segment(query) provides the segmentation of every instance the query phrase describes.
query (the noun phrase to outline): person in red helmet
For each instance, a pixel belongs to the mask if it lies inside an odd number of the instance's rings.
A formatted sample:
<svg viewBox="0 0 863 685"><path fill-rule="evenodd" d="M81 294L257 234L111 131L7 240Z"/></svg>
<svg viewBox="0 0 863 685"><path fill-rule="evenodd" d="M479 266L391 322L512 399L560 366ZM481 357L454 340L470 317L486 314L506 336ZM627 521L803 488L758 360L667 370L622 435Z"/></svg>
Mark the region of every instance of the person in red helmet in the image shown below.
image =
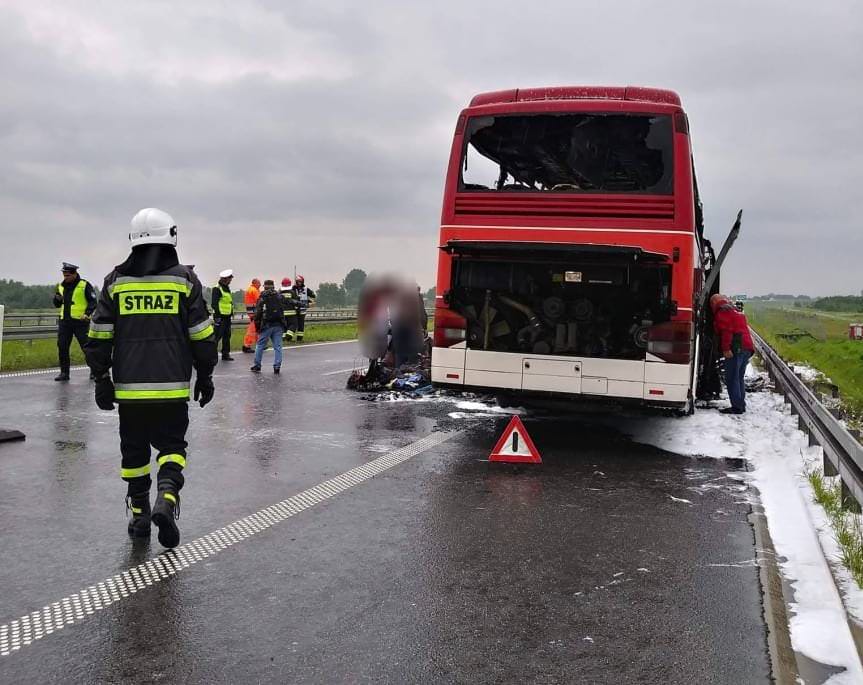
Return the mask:
<svg viewBox="0 0 863 685"><path fill-rule="evenodd" d="M303 275L298 275L292 290L294 295L296 316L296 338L297 342L303 342L304 338L304 326L306 313L309 308L314 306L316 295L311 289L306 287Z"/></svg>
<svg viewBox="0 0 863 685"><path fill-rule="evenodd" d="M754 347L745 315L737 310L731 301L725 296L717 293L710 297L710 305L714 315L714 327L719 346L719 350L723 357L726 383L731 406L722 410L721 413L742 414L746 411L744 378L747 365L754 351Z"/></svg>
<svg viewBox="0 0 863 685"><path fill-rule="evenodd" d="M290 278L284 277L281 282L281 286L280 291L284 301L284 312L287 325L284 335L284 340L290 342L294 341L296 335L297 323L297 314L292 287L292 282Z"/></svg>

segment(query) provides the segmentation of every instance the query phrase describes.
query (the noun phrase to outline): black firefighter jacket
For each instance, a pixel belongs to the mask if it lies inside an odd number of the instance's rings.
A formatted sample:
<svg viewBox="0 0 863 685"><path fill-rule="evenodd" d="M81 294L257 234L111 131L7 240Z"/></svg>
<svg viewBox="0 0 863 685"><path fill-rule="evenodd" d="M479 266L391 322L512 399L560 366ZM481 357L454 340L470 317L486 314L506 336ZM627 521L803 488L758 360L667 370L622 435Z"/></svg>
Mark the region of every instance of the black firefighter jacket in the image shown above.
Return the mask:
<svg viewBox="0 0 863 685"><path fill-rule="evenodd" d="M191 372L194 365L199 376L210 375L217 362L217 356L213 325L203 296L201 282L189 267L176 263L158 272L140 276L123 275L116 269L106 277L90 326L85 353L89 367L99 376L112 367L115 386L115 399L120 402L155 401L189 401Z"/></svg>

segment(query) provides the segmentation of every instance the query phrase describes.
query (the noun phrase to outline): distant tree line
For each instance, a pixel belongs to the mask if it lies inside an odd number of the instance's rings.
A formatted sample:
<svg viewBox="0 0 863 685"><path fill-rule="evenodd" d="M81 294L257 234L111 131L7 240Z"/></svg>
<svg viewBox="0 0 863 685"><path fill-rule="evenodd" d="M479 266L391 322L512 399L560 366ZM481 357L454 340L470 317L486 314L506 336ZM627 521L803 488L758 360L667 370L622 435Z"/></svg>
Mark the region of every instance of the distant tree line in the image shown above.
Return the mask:
<svg viewBox="0 0 863 685"><path fill-rule="evenodd" d="M0 279L0 304L5 305L7 311L30 309L53 309L52 297L56 291L56 285L26 285L19 281Z"/></svg>
<svg viewBox="0 0 863 685"><path fill-rule="evenodd" d="M807 301L813 299L807 295L779 294L781 293L770 293L766 295L753 296L746 299L753 300L802 300Z"/></svg>
<svg viewBox="0 0 863 685"><path fill-rule="evenodd" d="M859 312L863 311L863 296L830 296L816 299L805 305L808 307L824 311L843 312Z"/></svg>

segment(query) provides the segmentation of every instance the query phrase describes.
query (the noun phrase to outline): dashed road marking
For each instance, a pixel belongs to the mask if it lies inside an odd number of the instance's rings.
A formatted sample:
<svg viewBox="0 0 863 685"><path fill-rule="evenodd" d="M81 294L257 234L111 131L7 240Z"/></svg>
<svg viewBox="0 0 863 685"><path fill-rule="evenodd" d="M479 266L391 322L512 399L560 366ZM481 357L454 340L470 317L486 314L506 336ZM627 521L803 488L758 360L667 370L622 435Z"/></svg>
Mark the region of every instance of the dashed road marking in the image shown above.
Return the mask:
<svg viewBox="0 0 863 685"><path fill-rule="evenodd" d="M16 372L0 373L0 379L21 377L46 374L59 373L60 371L59 367L52 367L52 368L28 370ZM70 367L70 371L75 371L88 370L88 366L83 365L81 366L76 366Z"/></svg>
<svg viewBox="0 0 863 685"><path fill-rule="evenodd" d="M175 549L167 551L147 561L0 626L0 657L9 655L67 626L80 622L88 616L174 575L192 565L333 497L390 469L433 447L441 444L458 434L437 432L330 479Z"/></svg>

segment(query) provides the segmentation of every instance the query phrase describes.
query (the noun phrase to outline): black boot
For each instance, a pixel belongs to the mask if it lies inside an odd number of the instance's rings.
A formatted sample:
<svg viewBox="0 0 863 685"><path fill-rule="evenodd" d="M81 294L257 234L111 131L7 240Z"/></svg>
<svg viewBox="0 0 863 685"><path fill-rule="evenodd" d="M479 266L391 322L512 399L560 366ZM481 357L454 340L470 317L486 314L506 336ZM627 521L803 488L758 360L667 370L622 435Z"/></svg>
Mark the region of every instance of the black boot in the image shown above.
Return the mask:
<svg viewBox="0 0 863 685"><path fill-rule="evenodd" d="M151 533L151 508L149 498L149 492L127 496L126 501L127 509L132 513L132 517L128 524L128 533L130 537L135 538L150 537Z"/></svg>
<svg viewBox="0 0 863 685"><path fill-rule="evenodd" d="M70 379L70 375L68 371L61 371L54 379L54 381L69 381Z"/></svg>
<svg viewBox="0 0 863 685"><path fill-rule="evenodd" d="M227 355L223 354L221 358L224 361L234 361L234 358L229 355L230 354Z"/></svg>
<svg viewBox="0 0 863 685"><path fill-rule="evenodd" d="M152 522L159 528L158 537L160 544L169 549L178 546L180 539L180 532L175 520L179 518L180 498L173 484L159 484L156 501L152 513Z"/></svg>

